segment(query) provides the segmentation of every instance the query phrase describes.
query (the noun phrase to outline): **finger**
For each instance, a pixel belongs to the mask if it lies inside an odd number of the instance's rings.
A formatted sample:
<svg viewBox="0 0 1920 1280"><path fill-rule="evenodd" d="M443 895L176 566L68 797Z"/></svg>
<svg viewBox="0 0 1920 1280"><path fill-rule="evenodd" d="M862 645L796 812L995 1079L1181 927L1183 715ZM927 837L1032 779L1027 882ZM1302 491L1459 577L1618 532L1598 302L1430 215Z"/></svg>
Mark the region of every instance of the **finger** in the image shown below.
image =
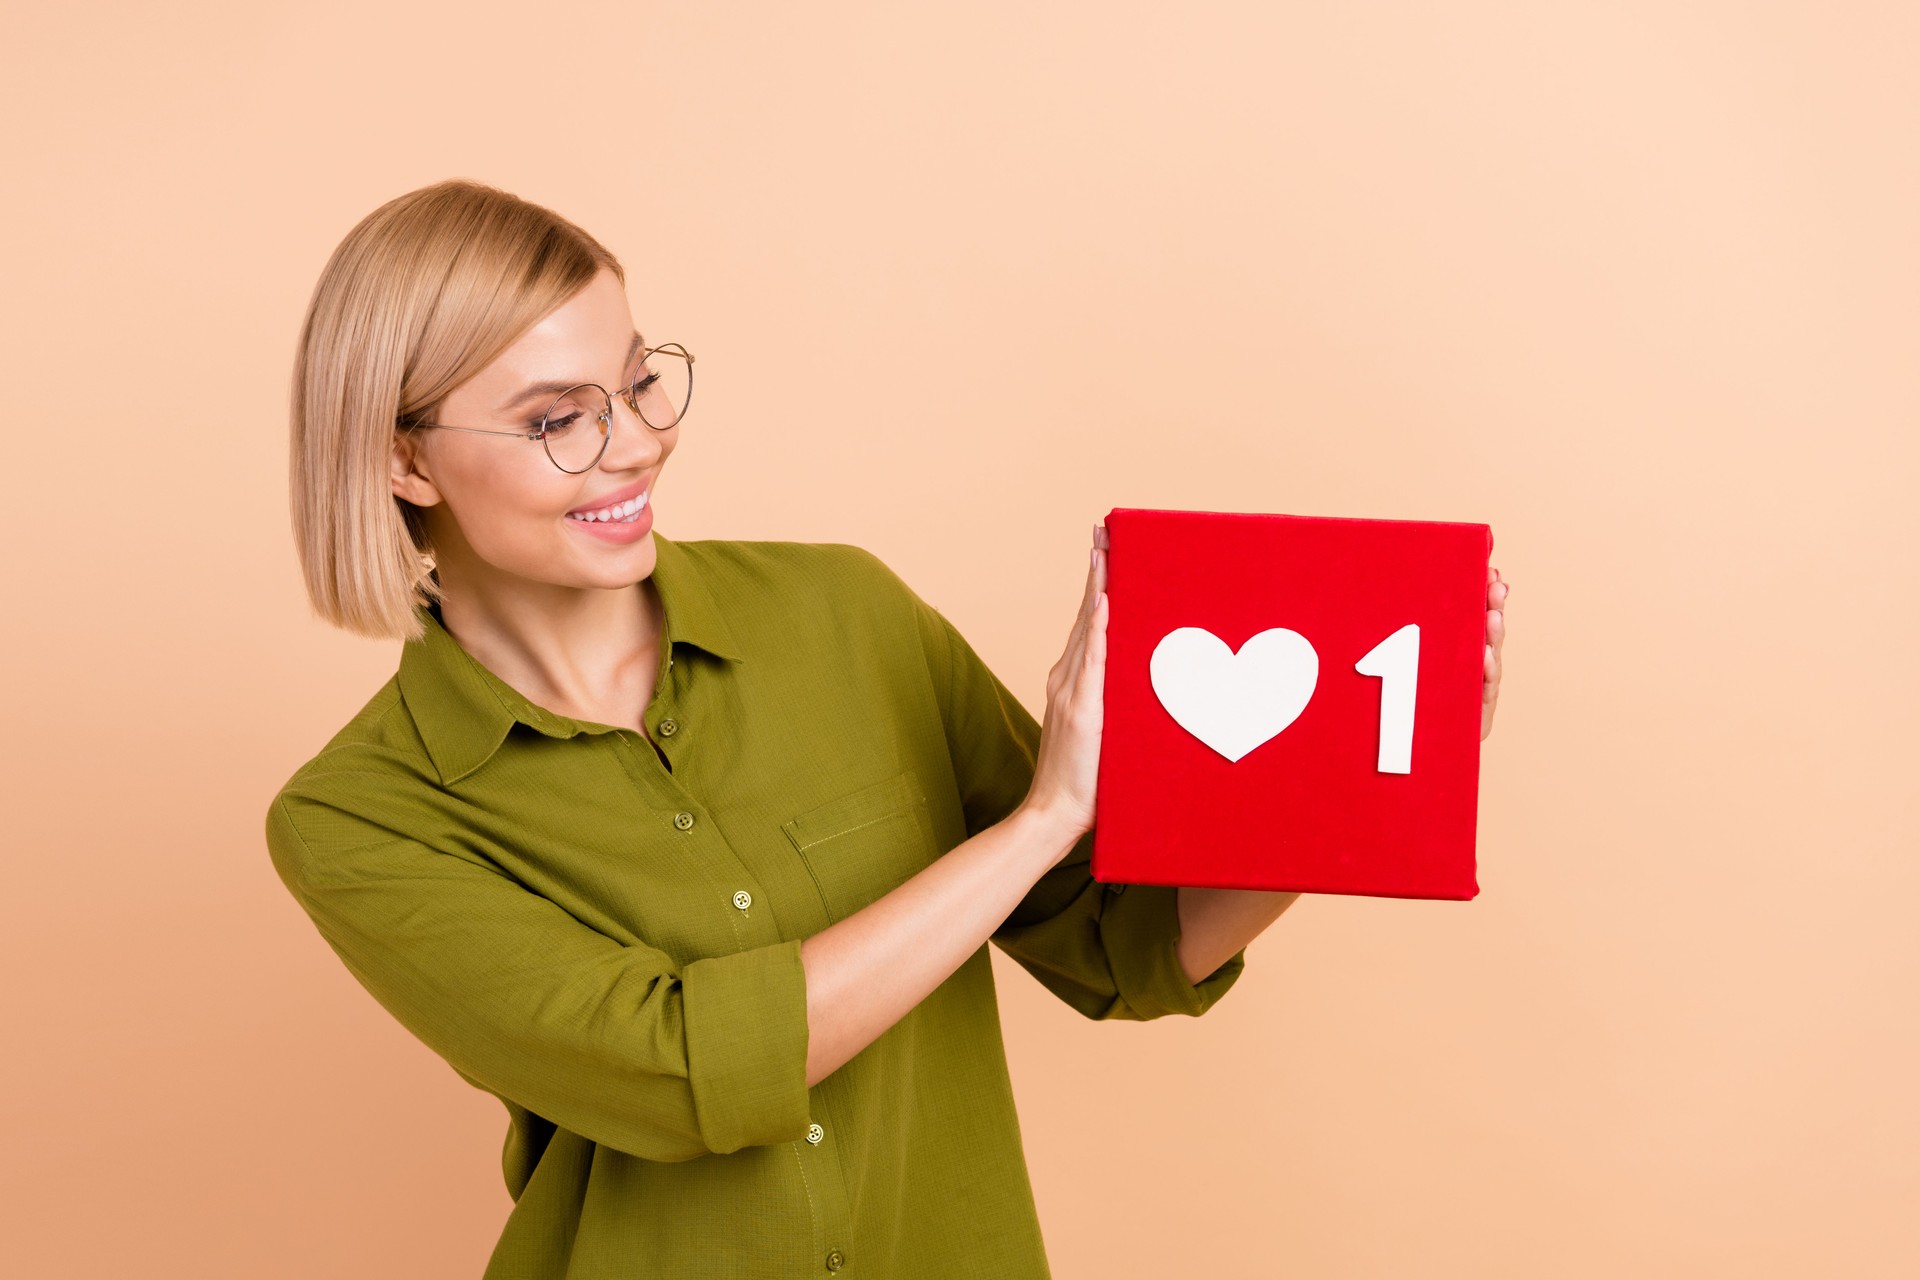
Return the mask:
<svg viewBox="0 0 1920 1280"><path fill-rule="evenodd" d="M1085 659L1086 664L1090 670L1098 671L1103 669L1106 653L1106 634L1109 604L1109 598L1103 590L1098 597L1094 614L1090 621Z"/></svg>
<svg viewBox="0 0 1920 1280"><path fill-rule="evenodd" d="M1078 608L1070 640L1076 639L1084 630L1087 617L1091 614L1098 590L1098 549L1089 548L1089 561L1086 580L1083 585L1083 595Z"/></svg>
<svg viewBox="0 0 1920 1280"><path fill-rule="evenodd" d="M1081 707L1081 681L1085 681L1085 699L1092 699L1092 708L1081 708L1081 714L1098 716L1106 685L1106 590L1102 592L1092 608L1092 616L1087 623L1087 646L1075 671L1073 682L1073 704Z"/></svg>
<svg viewBox="0 0 1920 1280"><path fill-rule="evenodd" d="M1505 633L1504 610L1496 608L1487 613L1487 639L1497 656L1504 643Z"/></svg>
<svg viewBox="0 0 1920 1280"><path fill-rule="evenodd" d="M1095 583L1097 569L1095 549L1089 548L1089 567L1082 598L1063 653L1063 661L1070 672L1076 669L1081 656L1087 620L1091 613L1097 593Z"/></svg>
<svg viewBox="0 0 1920 1280"><path fill-rule="evenodd" d="M1086 616L1090 612L1096 595L1097 549L1089 548L1087 573L1083 585L1083 594L1076 611L1075 628L1081 626Z"/></svg>
<svg viewBox="0 0 1920 1280"><path fill-rule="evenodd" d="M1097 701L1103 698L1108 598L1103 591L1097 600L1094 613L1090 619L1085 648L1081 661L1079 671L1087 683L1087 697ZM1075 680L1075 698L1080 698L1080 679Z"/></svg>
<svg viewBox="0 0 1920 1280"><path fill-rule="evenodd" d="M1090 580L1092 598L1086 616L1089 620L1092 613L1092 603L1105 593L1107 584L1107 551L1096 547L1093 552L1094 567ZM1080 625L1081 637L1084 644L1088 623L1084 618Z"/></svg>

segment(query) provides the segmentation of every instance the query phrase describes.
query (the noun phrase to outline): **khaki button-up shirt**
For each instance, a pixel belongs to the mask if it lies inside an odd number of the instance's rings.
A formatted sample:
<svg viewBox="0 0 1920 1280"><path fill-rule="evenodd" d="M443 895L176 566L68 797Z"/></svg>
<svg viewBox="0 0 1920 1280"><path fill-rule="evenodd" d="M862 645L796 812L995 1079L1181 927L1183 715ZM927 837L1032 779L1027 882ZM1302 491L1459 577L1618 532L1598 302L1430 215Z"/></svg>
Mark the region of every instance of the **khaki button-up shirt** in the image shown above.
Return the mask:
<svg viewBox="0 0 1920 1280"><path fill-rule="evenodd" d="M514 1204L485 1274L489 1280L851 1276L890 1280L1042 1278L1049 1274L1017 1125L986 946L896 1024L811 1090L804 1081L809 1034L800 941L872 903L1022 801L1033 775L1040 726L951 625L874 555L853 545L711 540L678 543L656 533L656 581L666 619L655 689L639 732L558 715L533 704L467 653L424 606L425 639L405 645L397 673L271 801L265 835L276 872L359 984L469 1083L501 1099L509 1116L503 1171ZM1196 986L1180 970L1175 888L1101 885L1090 879L1091 832L1032 889L990 939L1069 1006L1092 1020L1203 1014L1240 976L1244 950Z"/></svg>

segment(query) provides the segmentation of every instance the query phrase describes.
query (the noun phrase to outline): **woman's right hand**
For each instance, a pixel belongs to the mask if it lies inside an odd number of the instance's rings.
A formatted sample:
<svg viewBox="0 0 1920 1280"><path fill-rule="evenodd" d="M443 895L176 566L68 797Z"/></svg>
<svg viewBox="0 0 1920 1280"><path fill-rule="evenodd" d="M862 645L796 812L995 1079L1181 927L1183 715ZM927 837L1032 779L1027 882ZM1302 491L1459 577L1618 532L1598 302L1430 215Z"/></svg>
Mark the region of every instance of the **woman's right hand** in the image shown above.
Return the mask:
<svg viewBox="0 0 1920 1280"><path fill-rule="evenodd" d="M1095 525L1088 575L1079 610L1063 653L1050 670L1047 683L1047 701L1034 778L1022 807L1048 816L1075 839L1094 826L1096 781L1103 726L1103 699L1107 616L1106 581L1107 533L1103 525Z"/></svg>

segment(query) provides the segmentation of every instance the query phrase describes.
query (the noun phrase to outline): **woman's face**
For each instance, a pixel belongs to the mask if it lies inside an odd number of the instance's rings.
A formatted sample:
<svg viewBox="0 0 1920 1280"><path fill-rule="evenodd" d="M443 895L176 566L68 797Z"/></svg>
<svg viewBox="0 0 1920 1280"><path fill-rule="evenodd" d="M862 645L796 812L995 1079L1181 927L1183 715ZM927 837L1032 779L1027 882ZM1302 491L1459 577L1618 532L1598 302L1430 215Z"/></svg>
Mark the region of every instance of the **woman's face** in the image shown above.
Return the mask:
<svg viewBox="0 0 1920 1280"><path fill-rule="evenodd" d="M651 576L655 561L652 491L666 458L678 441L678 427L659 432L646 426L619 394L638 369L638 352L624 289L612 272L602 271L589 285L530 329L483 370L453 392L432 420L454 426L506 431L531 429L563 386L592 381L614 393L611 437L597 466L576 475L558 469L539 441L461 431L421 430L397 436L391 485L395 495L423 508L442 582L475 583L502 576L558 586L618 589ZM583 521L571 515L618 504L645 494L635 521ZM524 395L536 384L563 384ZM582 422L574 430L598 430Z"/></svg>

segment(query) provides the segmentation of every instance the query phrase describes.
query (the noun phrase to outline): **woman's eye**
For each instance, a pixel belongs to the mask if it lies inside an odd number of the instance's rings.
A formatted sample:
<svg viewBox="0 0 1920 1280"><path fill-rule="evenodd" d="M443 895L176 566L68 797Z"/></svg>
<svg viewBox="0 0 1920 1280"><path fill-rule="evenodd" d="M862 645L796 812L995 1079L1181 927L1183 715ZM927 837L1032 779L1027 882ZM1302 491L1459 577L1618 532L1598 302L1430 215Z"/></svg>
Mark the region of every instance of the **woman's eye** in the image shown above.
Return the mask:
<svg viewBox="0 0 1920 1280"><path fill-rule="evenodd" d="M545 423L545 430L548 435L554 435L562 433L580 416L577 412ZM532 423L533 430L539 431L543 420Z"/></svg>
<svg viewBox="0 0 1920 1280"><path fill-rule="evenodd" d="M633 384L629 391L636 398L645 394L659 379L661 375L657 372L653 372L646 377Z"/></svg>

